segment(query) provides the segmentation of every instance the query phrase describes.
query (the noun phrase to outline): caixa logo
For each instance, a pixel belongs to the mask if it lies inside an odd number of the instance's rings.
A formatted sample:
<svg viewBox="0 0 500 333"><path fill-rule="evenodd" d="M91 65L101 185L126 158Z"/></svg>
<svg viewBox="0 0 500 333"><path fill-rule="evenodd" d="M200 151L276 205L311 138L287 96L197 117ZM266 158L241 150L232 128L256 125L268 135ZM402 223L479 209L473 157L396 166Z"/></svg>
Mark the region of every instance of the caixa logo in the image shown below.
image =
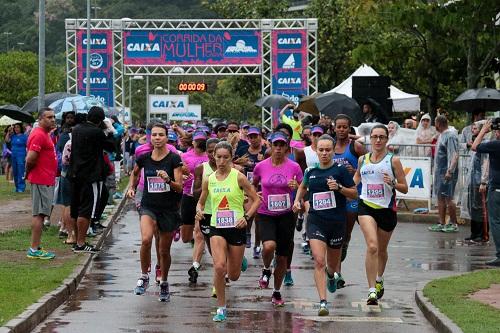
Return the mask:
<svg viewBox="0 0 500 333"><path fill-rule="evenodd" d="M281 85L300 85L302 84L302 80L301 77L281 77L276 81Z"/></svg>
<svg viewBox="0 0 500 333"><path fill-rule="evenodd" d="M90 81L90 84L93 85L107 85L108 81L106 77L90 77L90 79L89 80L86 76L83 80L84 84L87 84L87 81Z"/></svg>
<svg viewBox="0 0 500 333"><path fill-rule="evenodd" d="M127 46L127 51L132 52L159 52L160 50L160 44L158 43L128 43Z"/></svg>
<svg viewBox="0 0 500 333"><path fill-rule="evenodd" d="M105 37L92 37L91 39L90 37L90 42L91 46L107 46L107 42ZM85 38L83 40L83 45L86 46L89 39Z"/></svg>
<svg viewBox="0 0 500 333"><path fill-rule="evenodd" d="M185 104L184 101L180 100L156 100L152 102L152 106L156 108L185 108Z"/></svg>

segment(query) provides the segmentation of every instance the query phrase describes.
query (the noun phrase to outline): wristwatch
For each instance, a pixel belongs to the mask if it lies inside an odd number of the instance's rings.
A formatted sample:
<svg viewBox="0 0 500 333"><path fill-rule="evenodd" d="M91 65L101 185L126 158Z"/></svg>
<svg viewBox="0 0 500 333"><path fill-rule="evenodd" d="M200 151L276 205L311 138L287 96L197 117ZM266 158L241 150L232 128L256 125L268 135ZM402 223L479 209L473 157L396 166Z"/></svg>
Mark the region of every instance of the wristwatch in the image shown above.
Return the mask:
<svg viewBox="0 0 500 333"><path fill-rule="evenodd" d="M165 183L170 184L172 180L169 176L167 181L166 179L165 182Z"/></svg>
<svg viewBox="0 0 500 333"><path fill-rule="evenodd" d="M340 192L343 188L344 187L340 184L338 184L337 192L338 190Z"/></svg>
<svg viewBox="0 0 500 333"><path fill-rule="evenodd" d="M249 223L250 218L246 213L244 216L243 216L247 223L248 221Z"/></svg>

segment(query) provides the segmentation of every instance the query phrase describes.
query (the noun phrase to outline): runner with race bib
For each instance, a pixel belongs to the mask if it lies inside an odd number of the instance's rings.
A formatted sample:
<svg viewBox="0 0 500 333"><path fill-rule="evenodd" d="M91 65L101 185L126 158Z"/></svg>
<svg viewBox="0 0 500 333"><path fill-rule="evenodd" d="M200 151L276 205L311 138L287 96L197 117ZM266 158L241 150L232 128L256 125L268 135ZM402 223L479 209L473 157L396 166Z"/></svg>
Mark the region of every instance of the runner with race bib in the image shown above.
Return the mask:
<svg viewBox="0 0 500 333"><path fill-rule="evenodd" d="M333 138L326 134L319 138L317 145L317 152L319 159L319 165L306 170L303 181L300 186L294 204L294 211L299 211L301 207L300 201L308 190L309 194L309 209L306 230L315 263L314 277L320 300L318 314L320 316L325 316L329 314L326 297L326 287L332 293L336 291L339 274L334 271L340 261L341 249L346 230L346 198L353 199L357 198L357 191L351 176L345 167L334 163L332 159L335 145Z"/></svg>
<svg viewBox="0 0 500 333"><path fill-rule="evenodd" d="M372 129L370 135L370 142L372 146L372 152L360 157L358 163L358 168L354 176L354 180L356 184L362 183L358 214L359 223L364 236L367 247L365 265L369 289L367 305L378 305L378 300L384 295L384 287L383 276L388 258L387 247L397 223L396 204L396 190L402 193L408 193L408 188L404 171L399 158L387 152L388 130L384 125L375 125Z"/></svg>
<svg viewBox="0 0 500 333"><path fill-rule="evenodd" d="M216 291L218 309L212 321L220 322L226 320L225 278L226 274L230 280L237 281L242 271L246 270L247 266L245 262L244 255L246 240L246 223L255 213L260 203L257 193L244 175L232 167L233 152L230 144L224 141L217 144L214 152L217 169L202 183L202 192L196 208L196 218L198 222L204 218L204 208L209 194L212 206L211 211L210 240L214 270L214 283ZM252 205L245 213L243 205L245 194L252 200Z"/></svg>
<svg viewBox="0 0 500 333"><path fill-rule="evenodd" d="M264 266L259 281L260 288L268 288L271 272L271 262L276 252L276 266L274 272L274 288L271 301L274 306L284 306L284 301L281 296L280 290L287 268L287 258L292 255L290 249L293 245L294 230L295 226L292 205L294 193L303 177L302 171L299 165L288 158L289 142L286 136L280 132L275 132L270 138L271 146L271 157L255 165L253 182L254 188L262 187L262 199L256 220L263 243L262 257Z"/></svg>

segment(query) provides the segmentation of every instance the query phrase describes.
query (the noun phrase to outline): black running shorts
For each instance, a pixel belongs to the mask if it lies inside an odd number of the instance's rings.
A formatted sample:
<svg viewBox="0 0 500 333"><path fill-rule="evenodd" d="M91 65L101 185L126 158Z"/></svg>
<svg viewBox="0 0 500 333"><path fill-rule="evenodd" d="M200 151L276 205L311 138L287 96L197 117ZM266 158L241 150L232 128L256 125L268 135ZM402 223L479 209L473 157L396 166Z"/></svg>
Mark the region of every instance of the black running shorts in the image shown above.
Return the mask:
<svg viewBox="0 0 500 333"><path fill-rule="evenodd" d="M210 237L220 236L224 238L229 245L237 246L241 246L246 244L246 228L236 229L238 228L216 228L210 225Z"/></svg>
<svg viewBox="0 0 500 333"><path fill-rule="evenodd" d="M256 222L259 226L260 236L263 243L267 241L272 241L276 242L276 254L280 256L292 256L291 245L293 241L295 226L295 216L292 211L281 215L277 216L273 216L261 214L257 214Z"/></svg>
<svg viewBox="0 0 500 333"><path fill-rule="evenodd" d="M193 225L194 227L196 211L196 207L197 201L191 196L183 194L181 201L181 213L182 225Z"/></svg>
<svg viewBox="0 0 500 333"><path fill-rule="evenodd" d="M328 247L334 249L340 249L344 240L346 232L346 221L332 221L324 220L318 217L313 214L309 214L307 218L306 230L307 236L310 240L315 239L322 241L327 244Z"/></svg>
<svg viewBox="0 0 500 333"><path fill-rule="evenodd" d="M145 215L151 217L157 223L158 229L162 232L173 232L178 228L180 219L179 215L177 211L164 211L162 212L145 207L141 207L140 212L141 216Z"/></svg>
<svg viewBox="0 0 500 333"><path fill-rule="evenodd" d="M378 227L379 228L387 232L390 232L394 230L397 224L397 213L393 210L389 208L384 208L376 209L369 206L364 203L363 200L359 200L358 213L358 217L365 215L371 216L375 221Z"/></svg>
<svg viewBox="0 0 500 333"><path fill-rule="evenodd" d="M209 214L204 214L204 219L200 220L200 229L205 239L205 241L209 242L210 234L210 227L211 215Z"/></svg>

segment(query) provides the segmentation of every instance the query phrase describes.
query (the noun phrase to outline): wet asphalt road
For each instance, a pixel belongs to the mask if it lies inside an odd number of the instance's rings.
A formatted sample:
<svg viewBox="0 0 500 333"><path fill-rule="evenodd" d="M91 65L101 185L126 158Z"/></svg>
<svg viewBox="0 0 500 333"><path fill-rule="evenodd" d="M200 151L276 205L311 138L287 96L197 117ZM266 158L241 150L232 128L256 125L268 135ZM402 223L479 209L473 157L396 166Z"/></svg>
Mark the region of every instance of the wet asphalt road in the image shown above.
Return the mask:
<svg viewBox="0 0 500 333"><path fill-rule="evenodd" d="M189 285L187 271L191 264L191 246L180 242L173 244L173 261L169 279L172 295L170 303L159 303L158 298L159 287L152 285L144 296L133 295L133 289L140 272L138 251L140 244L138 216L134 210L129 210L119 219L101 252L96 258L75 295L38 326L35 332L86 332L249 332L395 332L416 333L435 332L415 304L414 293L417 283L458 272L464 272L486 267L482 264L494 254L493 246L465 245L461 240L467 236L468 227L462 227L459 233L449 234L428 232L424 224L399 223L389 246L389 260L385 276L385 294L378 307L364 305L367 291L364 269L364 240L358 226L354 230L348 256L343 266L343 274L347 283L347 287L327 296L331 306L329 317L316 317L318 297L313 280L313 261L300 250L300 235L296 232L296 246L292 267L295 283L294 287L283 287L282 294L286 302L285 308L274 309L270 302L272 289L260 290L257 283L261 270L261 260L251 259L250 249L245 250L249 262L249 269L243 273L239 281L233 282L227 289L228 321L220 324L213 323L211 319L215 310L215 299L210 298L211 286L211 258L205 255L197 286Z"/></svg>

